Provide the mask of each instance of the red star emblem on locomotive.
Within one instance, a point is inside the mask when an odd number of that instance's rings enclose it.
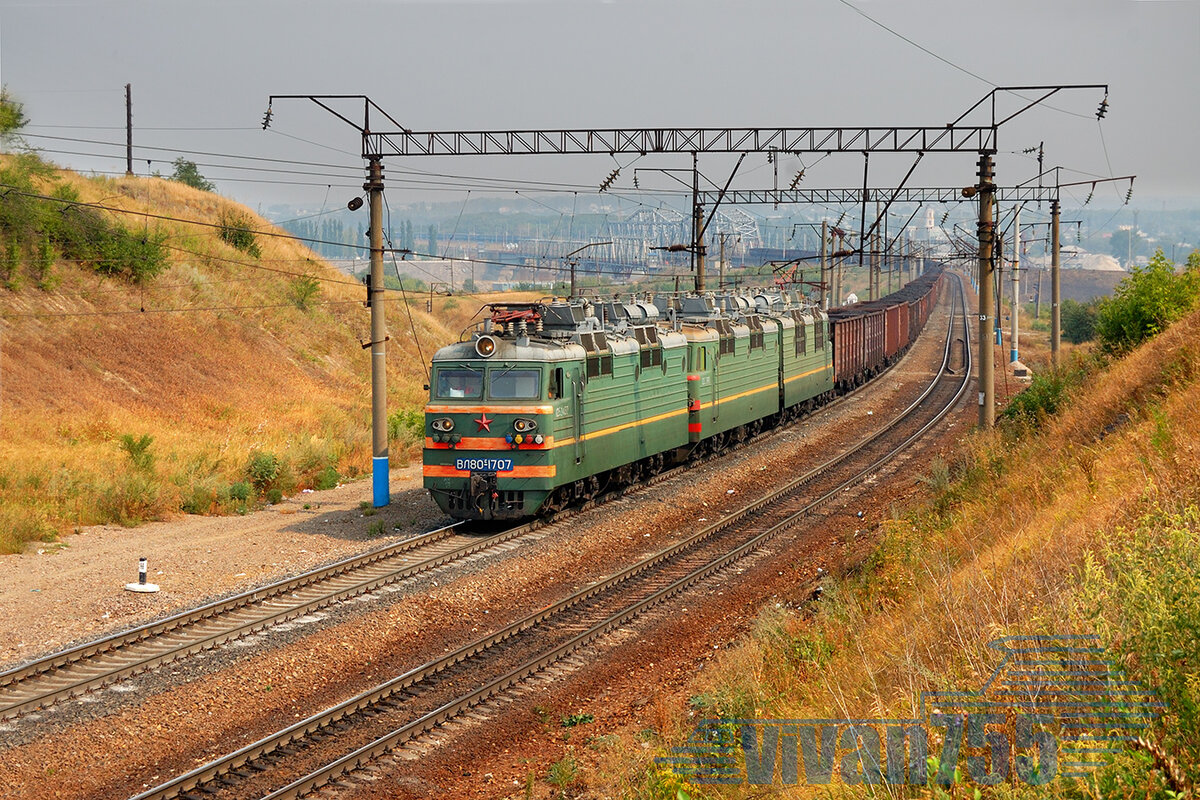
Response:
[[[474,420],[478,425],[478,431],[486,431],[490,432],[490,425],[494,420],[494,418],[488,418],[486,412],[483,412],[480,417]]]

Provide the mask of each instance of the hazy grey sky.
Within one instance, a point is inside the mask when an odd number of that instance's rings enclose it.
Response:
[[[1193,145],[1200,129],[1200,1],[1024,0],[985,3],[972,0],[851,0],[864,13],[983,80],[966,74],[868,21],[842,0],[588,0],[459,2],[392,0],[237,0],[118,0],[25,2],[0,0],[0,79],[26,106],[33,134],[124,143],[123,85],[133,84],[137,172],[169,170],[175,147],[197,162],[223,193],[249,203],[333,204],[359,193],[361,169],[357,133],[309,103],[279,102],[270,132],[259,128],[268,95],[284,93],[366,93],[405,125],[417,130],[669,126],[935,125],[951,121],[995,84],[1109,83],[1110,113],[1100,127],[1093,116],[1102,92],[1074,92],[1055,98],[1054,105],[1079,116],[1048,109],[1033,111],[1002,130],[997,179],[1005,185],[1033,176],[1036,163],[1012,152],[1045,141],[1048,162],[1099,175],[1138,173],[1136,198],[1200,196],[1200,161]],[[416,200],[462,200],[463,186],[434,187],[404,170],[558,181],[594,188],[615,165],[610,157],[389,160],[388,198],[395,205]],[[964,185],[975,180],[971,156],[927,156],[910,185]],[[862,156],[846,155],[809,165],[805,186],[840,186],[861,183]],[[30,137],[29,142],[48,150],[124,156],[121,147]],[[907,155],[872,158],[873,183],[896,183],[912,161]],[[83,169],[123,171],[121,159],[48,152],[59,163]],[[741,188],[771,186],[772,168],[752,154],[738,175]],[[691,164],[685,156],[648,156],[638,167],[679,167]],[[294,166],[242,160],[234,156],[281,158],[343,167]],[[706,172],[722,178],[733,159],[714,156],[701,162]],[[787,156],[780,168],[780,182],[789,182],[800,162]],[[311,174],[230,169],[230,165],[292,169]],[[628,170],[617,187],[632,186]]]

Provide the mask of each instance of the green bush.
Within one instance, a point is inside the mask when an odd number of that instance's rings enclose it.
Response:
[[[388,416],[388,436],[390,442],[404,438],[411,441],[423,441],[425,433],[424,411],[420,408],[399,409]]]
[[[211,484],[198,484],[190,487],[181,500],[181,509],[184,513],[201,515],[211,513],[217,506],[219,497],[218,492]]]
[[[316,278],[309,276],[301,276],[290,282],[288,293],[288,299],[290,303],[300,310],[307,311],[320,295],[321,289],[320,283]]]
[[[252,228],[252,221],[248,216],[236,211],[224,210],[220,216],[221,227],[219,233],[220,239],[235,248],[255,258],[261,257],[261,251]]]
[[[336,468],[328,465],[325,469],[318,473],[314,481],[314,488],[318,490],[325,490],[335,488],[342,479]]]
[[[139,471],[148,473],[152,471],[154,466],[154,455],[149,451],[154,438],[146,433],[139,438],[129,434],[122,434],[119,438],[119,445],[129,458],[133,466]]]
[[[576,783],[579,778],[579,769],[578,764],[572,755],[568,754],[558,761],[553,763],[547,771],[547,781],[561,791]]]
[[[1177,275],[1173,263],[1158,249],[1146,267],[1134,267],[1115,289],[1114,296],[1100,301],[1096,323],[1096,337],[1105,350],[1112,353],[1126,352],[1160,332],[1189,311],[1200,297],[1200,254],[1194,253],[1188,259],[1187,269]]]
[[[229,498],[234,501],[245,502],[249,499],[251,491],[251,487],[249,483],[243,481],[239,481],[234,483],[229,487],[228,492]]]
[[[1052,416],[1064,405],[1068,392],[1068,384],[1061,371],[1048,371],[1035,374],[1029,386],[1013,398],[1001,414],[1001,419],[1011,421],[1018,429],[1038,429],[1047,417]]]
[[[21,263],[21,255],[19,243],[15,237],[10,235],[5,237],[3,258],[0,262],[0,278],[3,282],[4,287],[12,291],[18,291],[23,283],[20,269]]]
[[[52,264],[59,258],[74,260],[103,275],[125,278],[135,283],[144,283],[166,269],[165,235],[147,229],[135,233],[107,217],[98,209],[79,203],[78,193],[68,185],[59,183],[53,169],[29,152],[10,155],[0,171],[0,183],[13,189],[0,205],[0,230],[5,244],[0,272],[6,287],[15,291],[21,286],[20,266],[28,263],[31,276],[40,288],[51,289],[58,283],[52,272]],[[53,186],[47,191],[38,187],[48,183]]]
[[[1082,356],[1074,352],[1071,359],[1058,369],[1036,373],[1028,387],[1014,397],[1000,415],[1008,430],[1019,434],[1040,428],[1047,418],[1059,412],[1069,400],[1071,392],[1085,382],[1102,365],[1102,357],[1095,355]]]
[[[562,727],[574,727],[578,725],[594,723],[594,715],[590,713],[584,713],[576,713],[564,715],[561,720]]]
[[[0,554],[21,553],[29,541],[51,542],[57,538],[57,531],[47,518],[44,510],[18,506],[12,507],[0,508]]]
[[[281,465],[279,458],[272,453],[265,451],[255,451],[251,454],[245,470],[246,475],[257,493],[261,495],[273,486],[280,473]]]
[[[1070,299],[1066,299],[1061,303],[1060,316],[1062,337],[1067,341],[1077,345],[1094,339],[1096,324],[1098,316],[1098,304],[1094,301],[1086,304]]]
[[[145,521],[159,516],[162,510],[160,502],[160,486],[157,478],[141,470],[118,476],[110,486],[104,490],[100,504],[101,512],[106,519],[127,527],[133,527]]]

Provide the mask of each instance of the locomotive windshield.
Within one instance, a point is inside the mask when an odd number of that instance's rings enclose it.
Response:
[[[489,397],[495,399],[536,399],[541,397],[541,371],[536,369],[506,369],[501,371],[491,370],[489,384]]]
[[[439,369],[436,385],[436,396],[440,399],[477,399],[482,397],[483,381],[483,373],[467,369],[448,369]]]

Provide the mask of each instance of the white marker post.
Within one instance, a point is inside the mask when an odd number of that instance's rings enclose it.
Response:
[[[137,583],[129,583],[125,584],[125,589],[130,591],[142,593],[153,593],[159,591],[159,585],[147,582],[147,575],[148,563],[147,558],[143,557],[139,559],[139,579]]]

